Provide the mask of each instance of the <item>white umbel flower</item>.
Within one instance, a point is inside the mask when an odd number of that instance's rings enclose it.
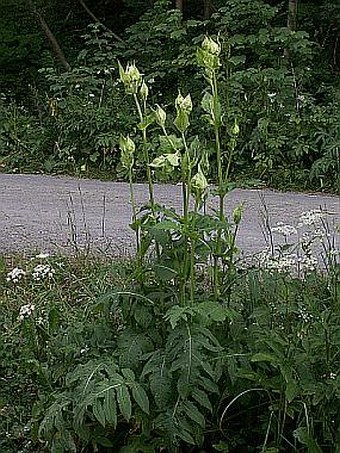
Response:
[[[34,267],[32,274],[32,278],[37,281],[41,280],[45,278],[51,278],[55,274],[55,270],[49,265],[46,265],[40,264]]]
[[[20,279],[24,277],[26,274],[26,272],[22,269],[18,267],[15,267],[14,269],[7,274],[7,278],[6,279],[7,281],[11,281],[14,283],[18,283]]]
[[[23,321],[25,318],[29,318],[34,312],[35,308],[35,305],[33,304],[28,304],[21,306],[19,313],[18,319],[19,321]]]

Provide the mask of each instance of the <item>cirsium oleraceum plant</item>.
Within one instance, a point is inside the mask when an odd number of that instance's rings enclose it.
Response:
[[[133,224],[137,237],[137,248],[141,262],[155,249],[157,258],[153,264],[158,270],[166,268],[170,280],[174,282],[183,305],[188,297],[193,303],[195,298],[195,275],[198,265],[202,265],[209,269],[208,274],[213,275],[210,284],[216,301],[225,296],[223,287],[226,280],[231,281],[234,270],[234,261],[236,232],[241,219],[241,211],[238,207],[238,215],[233,216],[234,223],[232,227],[225,214],[225,199],[229,185],[229,174],[239,126],[236,122],[233,129],[229,131],[230,140],[228,149],[222,149],[221,140],[221,128],[223,124],[223,113],[219,97],[217,77],[220,66],[221,43],[206,36],[197,52],[198,65],[202,67],[208,85],[201,102],[204,115],[214,132],[215,159],[217,164],[217,194],[220,202],[216,216],[203,214],[204,208],[207,204],[209,193],[208,175],[210,167],[209,156],[197,137],[190,136],[190,123],[194,108],[194,104],[190,95],[179,92],[174,105],[175,115],[171,125],[168,120],[169,116],[164,108],[159,105],[152,107],[148,106],[149,88],[135,64],[128,64],[125,69],[119,62],[120,80],[123,84],[127,94],[133,97],[139,122],[138,127],[142,136],[142,150],[133,150],[134,158],[126,158],[129,154],[127,142],[132,139],[122,138],[120,145],[122,151],[121,164],[128,171],[130,184],[133,213]],[[153,174],[158,171],[179,173],[182,189],[183,215],[155,204]],[[142,160],[146,167],[149,192],[149,205],[137,214],[132,185],[134,163]],[[159,153],[152,161],[149,154],[150,141],[154,136],[148,132],[151,125],[155,135],[158,128]]]

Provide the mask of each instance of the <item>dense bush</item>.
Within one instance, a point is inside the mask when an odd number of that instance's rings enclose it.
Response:
[[[150,97],[157,103],[169,104],[169,114],[176,115],[171,107],[179,89],[197,96],[204,90],[204,77],[197,70],[195,51],[197,44],[201,43],[206,32],[218,36],[223,44],[222,69],[219,76],[221,102],[229,113],[223,119],[224,129],[222,145],[226,149],[235,115],[241,126],[235,150],[235,175],[246,180],[250,175],[275,187],[326,188],[338,189],[339,155],[338,145],[339,101],[336,87],[331,87],[328,77],[316,71],[314,63],[321,50],[305,31],[291,31],[282,25],[282,9],[259,1],[242,0],[229,2],[216,11],[209,20],[191,19],[183,20],[179,10],[171,9],[168,0],[156,1],[153,8],[147,8],[136,23],[126,28],[121,42],[114,34],[98,24],[90,27],[84,38],[84,45],[70,71],[61,73],[58,69],[50,67],[40,71],[47,84],[47,93],[37,95],[25,117],[20,109],[16,109],[17,119],[13,117],[14,106],[2,103],[2,111],[6,119],[0,135],[2,143],[1,156],[6,169],[76,172],[87,169],[95,173],[99,169],[113,174],[119,172],[117,150],[120,135],[130,131],[135,118],[131,111],[131,104],[117,82],[117,60],[124,62],[136,61],[142,72],[146,74]],[[209,151],[213,136],[197,114],[191,121],[194,130]],[[216,178],[216,163],[211,161],[211,176]],[[20,136],[20,146],[14,137],[8,139],[8,134]],[[25,125],[28,120],[32,132],[30,137]],[[30,142],[35,134],[38,138],[35,144]],[[156,155],[158,142],[152,144]],[[146,176],[141,170],[140,177]]]

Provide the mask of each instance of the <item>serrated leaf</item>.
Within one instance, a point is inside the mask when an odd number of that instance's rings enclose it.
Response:
[[[292,402],[298,392],[298,387],[295,381],[293,380],[289,380],[289,382],[287,382],[285,393],[286,399],[287,397],[288,402]]]
[[[126,385],[122,384],[116,390],[117,399],[120,411],[126,420],[129,421],[131,417],[132,409],[131,401],[129,391]]]
[[[103,407],[105,414],[106,419],[108,423],[112,424],[115,429],[117,426],[117,407],[116,403],[115,392],[113,389],[110,389],[106,392]]]
[[[154,229],[164,230],[166,231],[168,230],[181,231],[181,226],[179,223],[168,220],[165,220],[158,223],[154,226],[151,228]]]
[[[196,443],[194,439],[188,431],[184,430],[179,430],[178,434],[178,438],[179,437],[185,442],[192,445],[195,445]]]
[[[140,304],[136,304],[136,306],[134,309],[134,317],[136,321],[143,329],[147,329],[152,321],[153,317],[149,309],[149,308],[144,305]]]
[[[150,378],[150,389],[154,398],[156,405],[161,409],[165,409],[171,397],[172,391],[172,380],[165,376],[160,373],[154,373]]]
[[[135,379],[135,375],[133,371],[134,370],[132,370],[128,368],[123,368],[121,371],[121,372],[125,379],[130,380],[132,382],[134,382],[136,378]]]
[[[100,424],[104,427],[105,427],[106,423],[106,419],[104,410],[102,404],[101,399],[97,399],[93,402],[92,411],[93,409],[93,414]]]
[[[149,399],[147,394],[144,389],[140,384],[136,384],[132,389],[132,395],[134,399],[139,406],[145,413],[149,414]]]
[[[205,418],[201,412],[199,410],[196,405],[189,401],[185,401],[181,406],[187,416],[196,423],[203,428],[205,427]]]
[[[210,393],[214,393],[218,394],[219,392],[219,390],[217,384],[208,378],[202,377],[201,375],[199,382],[201,387],[205,389],[206,391]]]
[[[277,365],[277,359],[276,357],[271,355],[272,354],[264,353],[257,353],[253,355],[251,359],[252,362],[269,362],[274,365]]]
[[[202,390],[196,387],[193,391],[192,394],[192,398],[196,400],[201,406],[206,408],[207,409],[208,409],[211,413],[213,409],[209,399],[206,393]]]
[[[191,311],[189,307],[182,307],[178,305],[175,305],[168,310],[164,318],[165,320],[170,322],[172,329],[174,329],[181,320],[187,321]]]

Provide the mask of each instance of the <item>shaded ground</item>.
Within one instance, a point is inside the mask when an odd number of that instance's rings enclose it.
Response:
[[[34,175],[14,175],[0,174],[0,253],[15,252],[48,251],[71,252],[85,247],[121,255],[129,252],[133,249],[134,237],[128,226],[131,218],[128,184],[123,183]],[[327,220],[330,225],[340,225],[340,198],[335,196],[327,196],[320,194],[279,193],[267,190],[249,190],[237,189],[227,197],[227,206],[230,210],[240,202],[244,203],[245,209],[239,235],[238,244],[246,254],[255,252],[266,246],[263,230],[263,213],[265,205],[269,214],[269,221],[273,225],[279,222],[294,224],[303,211],[321,208],[327,212]],[[180,209],[181,203],[181,187],[172,185],[156,185],[155,190],[157,202]],[[143,184],[135,184],[136,200],[140,206],[147,201],[147,187]]]

